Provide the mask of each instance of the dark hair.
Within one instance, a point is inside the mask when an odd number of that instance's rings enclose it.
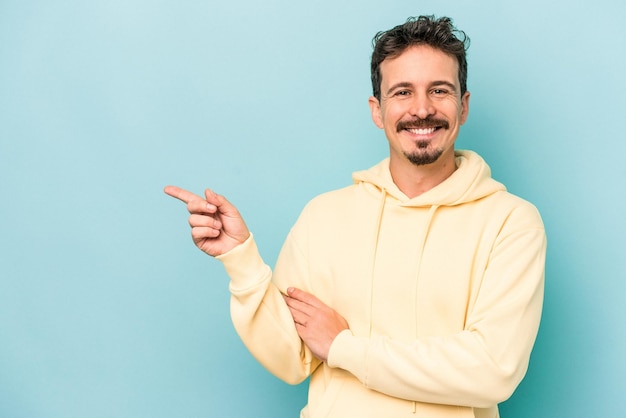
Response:
[[[470,41],[468,36],[462,31],[456,29],[451,19],[447,17],[442,17],[437,19],[433,16],[420,16],[416,17],[410,17],[406,22],[387,31],[383,31],[376,34],[372,42],[374,48],[371,61],[371,78],[374,96],[379,100],[381,99],[381,85],[382,77],[380,71],[380,65],[385,59],[397,57],[409,47],[417,45],[427,45],[455,57],[459,65],[458,76],[461,89],[461,97],[467,91],[467,68],[466,53]]]

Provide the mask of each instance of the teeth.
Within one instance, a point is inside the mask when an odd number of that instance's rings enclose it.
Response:
[[[412,129],[408,129],[408,131],[414,134],[421,135],[426,135],[431,133],[435,131],[435,130],[434,126],[433,128],[428,128]]]

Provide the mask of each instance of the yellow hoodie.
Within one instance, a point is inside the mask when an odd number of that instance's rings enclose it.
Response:
[[[220,257],[231,279],[231,313],[235,328],[254,357],[277,377],[295,385],[310,376],[309,403],[301,412],[303,418],[357,417],[498,418],[497,404],[509,398],[525,374],[541,317],[546,241],[542,220],[533,205],[511,194],[490,176],[490,169],[478,155],[470,151],[456,151],[457,170],[441,184],[413,199],[407,198],[391,180],[388,158],[369,170],[354,173],[352,186],[316,197],[306,207],[287,238],[273,273],[260,257],[253,238]],[[281,294],[291,285],[312,293],[343,316],[351,327],[334,338],[326,364],[314,357],[299,338]]]

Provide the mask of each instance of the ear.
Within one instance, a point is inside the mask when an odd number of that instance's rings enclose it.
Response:
[[[382,129],[384,128],[382,115],[379,101],[375,96],[371,96],[368,101],[370,108],[371,112],[371,116],[374,123],[378,128]]]
[[[469,112],[470,91],[466,91],[461,99],[461,107],[460,124],[462,125],[466,122]]]

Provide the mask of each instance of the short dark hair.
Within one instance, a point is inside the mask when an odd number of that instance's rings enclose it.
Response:
[[[387,31],[378,32],[373,39],[372,43],[374,48],[371,61],[371,78],[373,90],[373,96],[381,100],[381,84],[382,78],[380,70],[380,65],[385,59],[397,57],[409,47],[419,45],[427,45],[443,52],[456,58],[458,62],[458,75],[461,91],[461,97],[467,90],[467,69],[466,52],[470,42],[469,37],[462,31],[455,28],[451,19],[447,17],[436,18],[432,16],[421,16],[417,17],[410,17],[406,22]]]

